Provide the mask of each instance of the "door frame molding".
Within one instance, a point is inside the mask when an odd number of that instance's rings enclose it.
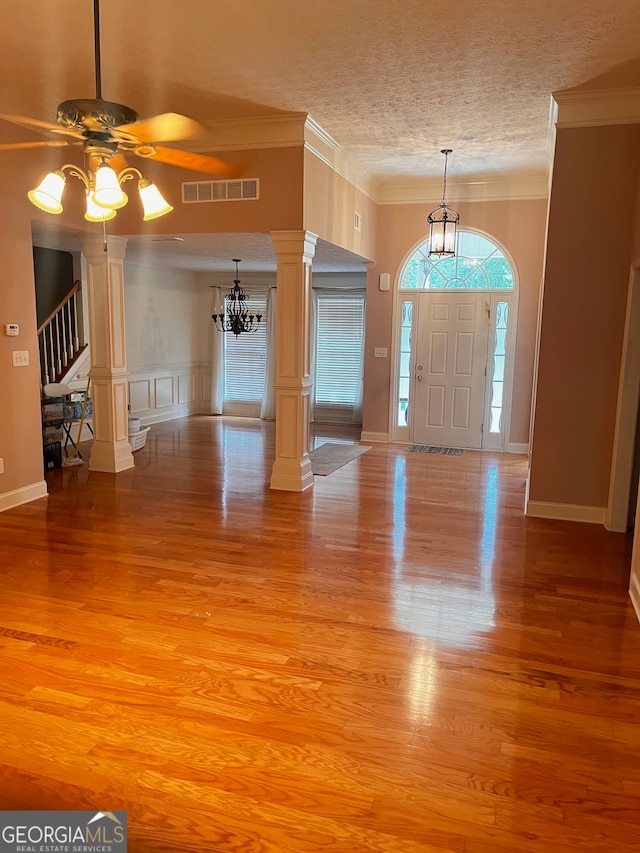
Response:
[[[622,348],[617,407],[612,457],[609,492],[604,525],[607,530],[618,532],[627,532],[628,523],[632,473],[635,449],[636,427],[638,418],[640,391],[640,338],[637,333],[640,328],[640,257],[631,266],[628,291],[624,336]]]
[[[492,305],[492,318],[498,301],[509,301],[509,316],[507,331],[505,370],[503,393],[502,428],[499,447],[485,447],[487,431],[483,432],[482,449],[508,453],[511,447],[509,439],[511,428],[513,390],[516,352],[519,298],[519,274],[514,258],[506,247],[492,235],[479,229],[465,226],[459,230],[481,235],[499,247],[508,261],[513,275],[513,288],[508,290],[498,289],[474,290],[473,292],[486,294]],[[399,385],[399,374],[402,305],[403,301],[413,301],[414,313],[412,331],[417,330],[419,297],[431,294],[447,292],[465,294],[471,291],[453,289],[449,291],[438,290],[410,289],[400,290],[399,285],[401,274],[407,262],[419,246],[425,242],[424,236],[412,245],[404,255],[396,270],[394,278],[392,315],[392,355],[388,420],[389,426],[389,441],[393,443],[412,443],[411,426],[398,426],[397,421],[397,405]],[[410,361],[411,384],[409,406],[414,396],[415,374],[415,347],[412,346]],[[483,421],[486,425],[490,396],[490,382],[485,377]],[[495,344],[495,326],[491,326],[489,335],[487,357],[487,367],[492,358]]]

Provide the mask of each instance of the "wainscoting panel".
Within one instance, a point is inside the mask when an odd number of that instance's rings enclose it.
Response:
[[[152,409],[151,402],[151,382],[149,378],[141,379],[129,380],[129,407],[132,414],[139,414],[148,412]]]
[[[195,374],[191,373],[187,374],[178,374],[178,402],[181,404],[194,402],[196,400],[195,385]]]
[[[203,391],[210,389],[210,367],[207,373],[207,382],[203,376],[206,366],[198,363],[188,364],[164,365],[160,368],[135,368],[130,371],[129,384],[129,402],[130,414],[140,418],[144,425],[170,420],[202,412],[208,412],[210,408],[209,399],[205,399]]]
[[[178,377],[170,376],[155,377],[154,383],[155,409],[165,408],[174,404],[174,381]]]

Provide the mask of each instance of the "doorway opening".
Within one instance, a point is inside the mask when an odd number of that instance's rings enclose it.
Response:
[[[468,228],[458,232],[456,255],[450,258],[430,258],[428,239],[409,251],[397,277],[394,334],[395,369],[392,396],[392,439],[399,442],[500,450],[508,450],[517,312],[517,279],[515,267],[506,250],[485,234]]]

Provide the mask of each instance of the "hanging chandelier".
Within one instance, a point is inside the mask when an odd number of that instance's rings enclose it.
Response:
[[[157,187],[136,168],[128,166],[118,173],[108,162],[112,152],[106,150],[102,151],[94,149],[91,154],[98,164],[94,171],[84,169],[74,164],[64,164],[57,170],[48,174],[36,188],[28,192],[28,198],[38,208],[52,214],[59,214],[63,212],[62,195],[66,185],[66,172],[81,181],[85,186],[86,206],[84,217],[89,222],[105,222],[114,218],[118,210],[127,204],[129,198],[122,189],[121,184],[130,179],[138,178],[137,186],[144,213],[143,221],[153,220],[170,212],[174,209],[162,196]]]
[[[211,315],[216,328],[222,332],[231,332],[237,337],[244,332],[256,332],[263,317],[261,313],[252,313],[246,304],[247,294],[241,286],[238,276],[238,265],[241,259],[232,259],[236,266],[236,276],[234,280],[234,286],[228,291],[218,312]]]
[[[428,215],[427,220],[429,227],[429,257],[450,257],[455,256],[457,227],[460,218],[458,213],[447,205],[446,198],[446,187],[448,154],[452,153],[452,149],[442,149],[441,153],[445,155],[442,203]]]

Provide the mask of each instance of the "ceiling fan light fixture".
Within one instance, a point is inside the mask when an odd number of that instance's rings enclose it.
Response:
[[[117,210],[125,206],[128,201],[128,197],[121,188],[116,172],[108,165],[103,163],[97,169],[95,175],[95,186],[93,194],[93,201],[97,206],[113,210]]]
[[[143,221],[149,221],[158,218],[169,213],[174,209],[164,198],[158,189],[156,185],[146,178],[141,178],[138,182],[138,188],[144,212]]]
[[[62,171],[58,170],[57,171],[48,173],[38,186],[27,194],[29,199],[35,206],[44,211],[53,214],[59,214],[63,212],[63,207],[61,201],[62,194],[66,184],[66,178]]]
[[[83,217],[90,222],[105,222],[113,219],[116,215],[116,210],[106,208],[97,205],[93,198],[94,190],[86,190],[86,211]]]

